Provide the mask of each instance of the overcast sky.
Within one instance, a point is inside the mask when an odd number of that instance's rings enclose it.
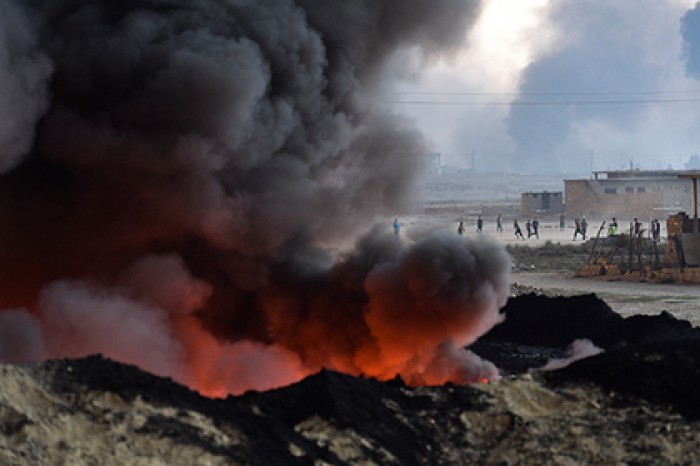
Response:
[[[474,162],[477,170],[584,173],[595,170],[628,168],[631,164],[642,169],[683,168],[693,154],[700,153],[700,8],[694,0],[518,0],[485,0],[481,16],[460,53],[431,67],[413,82],[397,86],[389,100],[397,112],[409,116],[424,131],[444,163],[467,168]]]

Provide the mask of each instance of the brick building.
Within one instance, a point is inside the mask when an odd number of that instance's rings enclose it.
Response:
[[[636,217],[643,221],[653,218],[666,218],[667,215],[680,212],[692,212],[692,183],[690,179],[683,179],[678,177],[690,172],[678,170],[621,170],[617,171],[594,171],[590,179],[576,179],[564,180],[565,213],[570,218],[585,216],[591,219],[609,219],[613,217],[620,219],[630,219]]]

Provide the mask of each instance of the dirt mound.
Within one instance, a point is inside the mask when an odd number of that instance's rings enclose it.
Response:
[[[615,332],[623,318],[612,310],[608,305],[593,294],[571,297],[550,297],[532,293],[511,298],[501,312],[505,314],[505,321],[495,327],[479,340],[493,340],[547,347],[566,347],[575,339],[586,338],[592,340],[597,346],[608,347],[617,340]]]
[[[524,372],[544,365],[548,359],[567,357],[566,347],[575,339],[587,339],[606,351],[602,354],[575,362],[567,368],[548,373],[546,379],[555,383],[592,382],[606,389],[643,398],[651,402],[667,405],[689,417],[700,418],[700,395],[690,387],[700,386],[700,330],[664,311],[655,316],[637,315],[623,319],[593,294],[580,296],[551,298],[529,293],[512,299],[503,310],[507,319],[483,337],[470,349],[493,362],[507,374]]]
[[[605,389],[642,398],[660,405],[666,405],[690,418],[700,419],[700,396],[697,388],[700,384],[700,338],[657,341],[633,345],[626,345],[590,358],[579,361],[566,368],[546,374],[547,380],[571,385],[581,381],[593,382]]]
[[[494,383],[469,386],[407,387],[399,380],[384,382],[325,371],[285,388],[223,399],[206,399],[167,380],[142,373],[137,369],[97,357],[20,366],[3,366],[0,375],[0,464],[210,464],[214,465],[321,464],[445,465],[464,464],[692,464],[700,460],[700,424],[635,397],[601,390],[579,375],[543,382],[540,376],[526,375]]]
[[[588,339],[601,348],[607,349],[623,344],[691,338],[700,337],[700,330],[691,326],[689,322],[675,318],[667,311],[655,316],[638,315],[625,318],[616,313],[603,301],[594,294],[566,297],[548,297],[532,293],[511,298],[501,312],[506,316],[505,321],[480,338],[480,341],[495,341],[542,347],[559,348],[565,347],[577,339]]]
[[[324,370],[286,388],[219,399],[205,398],[165,378],[153,376],[136,368],[99,357],[0,367],[0,464],[251,464],[438,464],[697,464],[700,460],[700,396],[694,388],[700,383],[700,341],[697,330],[667,314],[621,318],[593,295],[565,299],[530,296],[512,300],[505,309],[509,319],[471,348],[487,352],[506,365],[518,368],[497,382],[467,386],[408,387],[400,379],[384,382]],[[589,338],[606,347],[606,351],[554,372],[521,374],[553,357],[561,357],[572,338]]]

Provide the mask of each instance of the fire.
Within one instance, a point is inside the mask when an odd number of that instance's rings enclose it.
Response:
[[[230,8],[223,17],[215,0],[192,2],[133,2],[113,8],[109,1],[77,8],[70,2],[26,2],[0,19],[21,27],[5,28],[9,59],[0,61],[4,90],[16,90],[16,98],[0,100],[7,130],[0,152],[0,313],[5,313],[5,334],[33,336],[14,339],[6,354],[40,355],[51,358],[81,357],[97,353],[173,379],[212,396],[284,386],[322,368],[389,379],[398,374],[417,383],[439,383],[446,380],[474,380],[471,358],[447,347],[464,347],[495,323],[508,294],[510,259],[503,248],[450,237],[432,237],[407,245],[385,225],[366,230],[381,215],[409,210],[426,138],[382,106],[372,105],[385,85],[377,77],[393,75],[384,68],[400,50],[421,48],[427,58],[441,47],[458,48],[478,2],[433,2],[439,21],[426,21],[422,8],[407,9],[398,21],[391,9],[357,1],[338,12],[331,2],[250,2]],[[344,247],[359,236],[358,245],[335,264],[329,248]],[[368,30],[384,31],[389,24],[392,34],[364,34]],[[354,54],[328,53],[353,48]]]
[[[426,239],[409,249],[396,249],[381,262],[367,265],[366,252],[360,247],[353,256],[331,269],[323,287],[295,290],[272,283],[247,299],[261,303],[260,308],[250,307],[266,325],[267,338],[243,337],[233,341],[215,337],[212,326],[229,318],[208,307],[214,285],[190,274],[185,262],[174,255],[148,256],[125,268],[112,286],[69,280],[52,282],[41,290],[33,319],[17,317],[7,321],[31,327],[23,332],[35,336],[41,351],[24,350],[22,354],[45,354],[49,357],[80,357],[98,353],[123,362],[135,364],[156,374],[168,376],[208,396],[217,397],[285,386],[323,368],[390,381],[399,374],[409,385],[441,385],[445,383],[485,383],[498,377],[498,369],[464,349],[500,319],[498,311],[508,290],[500,276],[490,276],[473,267],[483,261],[477,257],[494,252],[485,246],[483,252],[466,242],[439,237]],[[394,238],[377,237],[372,239],[387,250]],[[197,310],[209,312],[207,320],[202,320]],[[360,264],[365,270],[359,273],[355,265]]]

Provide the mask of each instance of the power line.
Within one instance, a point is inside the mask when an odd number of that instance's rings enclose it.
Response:
[[[700,97],[696,98],[683,98],[675,99],[671,98],[629,99],[606,99],[584,100],[550,100],[530,101],[524,100],[502,101],[472,101],[450,100],[394,100],[385,102],[392,104],[461,106],[562,106],[585,105],[622,105],[645,104],[658,104],[689,103],[700,102]]]
[[[637,95],[668,95],[691,94],[696,94],[700,93],[700,89],[696,90],[649,90],[627,91],[608,91],[604,92],[600,91],[592,92],[505,92],[446,92],[420,91],[400,91],[392,93],[398,96],[404,95],[409,96],[421,95],[430,96],[487,96],[491,97],[496,96],[589,96],[614,96]]]
[[[658,90],[574,92],[445,92],[417,91],[395,92],[396,98],[388,102],[394,104],[419,105],[472,106],[562,106],[585,105],[619,105],[689,103],[700,102],[700,89],[690,89],[688,90]],[[439,97],[460,97],[491,98],[483,100],[444,100]],[[605,99],[584,97],[610,97]],[[500,97],[508,100],[492,100]],[[554,99],[547,99],[547,97],[557,97]],[[538,98],[528,100],[532,97]]]

